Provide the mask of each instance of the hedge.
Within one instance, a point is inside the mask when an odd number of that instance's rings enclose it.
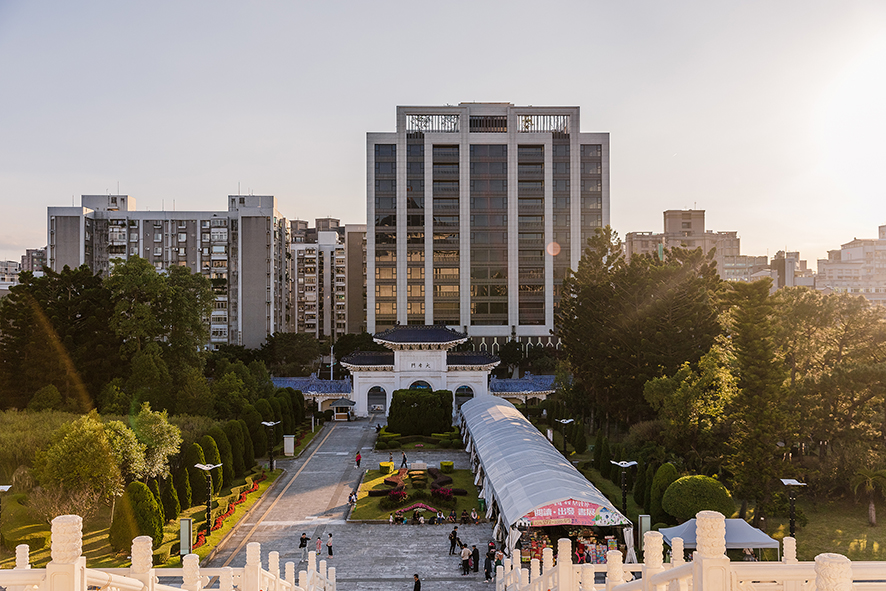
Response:
[[[435,391],[425,390],[401,389],[393,392],[388,418],[388,424],[392,430],[407,435],[425,435],[450,429],[452,413],[452,392],[447,390],[439,390]]]
[[[729,492],[722,483],[710,477],[701,475],[694,475],[681,477],[669,485],[662,498],[661,505],[664,511],[680,520],[681,522],[692,518],[700,511],[707,510],[716,511],[722,514],[727,518],[731,517],[735,510],[735,504]]]
[[[394,473],[394,462],[379,462],[379,471],[385,474]]]

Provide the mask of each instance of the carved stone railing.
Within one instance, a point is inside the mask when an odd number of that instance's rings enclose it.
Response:
[[[260,543],[247,544],[246,566],[239,568],[201,568],[197,554],[189,554],[183,557],[183,567],[178,569],[154,569],[152,562],[152,539],[144,535],[133,540],[131,549],[132,563],[129,568],[93,569],[86,567],[86,560],[82,553],[82,518],[74,515],[57,516],[52,522],[51,539],[51,562],[43,569],[32,569],[29,563],[29,550],[27,545],[16,546],[16,568],[0,570],[0,586],[10,591],[88,591],[91,587],[105,591],[201,591],[207,588],[211,579],[219,579],[219,591],[336,591],[335,569],[326,567],[326,561],[321,561],[317,569],[315,552],[309,552],[308,569],[300,571],[296,585],[295,562],[286,562],[282,577],[278,552],[270,552],[266,569],[262,567]],[[180,586],[159,584],[161,574],[164,579],[181,580]]]
[[[705,511],[697,514],[697,548],[690,563],[683,560],[683,539],[672,539],[672,563],[663,563],[663,538],[659,532],[646,532],[643,539],[644,563],[640,565],[624,565],[621,551],[608,551],[606,565],[592,564],[572,565],[571,542],[567,539],[558,540],[558,556],[564,558],[555,565],[552,548],[545,548],[542,561],[533,558],[528,569],[519,568],[506,559],[496,572],[495,591],[604,591],[644,591],[886,591],[886,562],[852,562],[840,554],[820,554],[811,562],[799,562],[796,557],[796,541],[790,537],[783,539],[783,559],[778,562],[731,562],[726,555],[725,519],[720,513]],[[605,573],[605,585],[594,585],[598,573]]]

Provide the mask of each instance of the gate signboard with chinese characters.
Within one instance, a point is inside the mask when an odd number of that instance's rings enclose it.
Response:
[[[621,515],[603,506],[586,501],[569,499],[541,507],[529,513],[524,518],[530,522],[532,527],[541,527],[559,525],[572,525],[605,526],[620,525],[628,523]]]

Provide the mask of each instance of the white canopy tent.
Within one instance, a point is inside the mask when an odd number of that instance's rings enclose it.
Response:
[[[780,545],[778,541],[772,538],[759,529],[752,526],[742,519],[727,519],[725,520],[726,530],[726,549],[740,549],[749,548],[753,549],[764,548],[774,548],[780,551]],[[663,536],[666,543],[670,545],[673,538],[682,538],[685,548],[696,548],[696,519],[693,518],[678,526],[658,530]]]
[[[516,525],[537,509],[567,500],[591,503],[600,507],[597,525],[631,525],[630,521],[619,512],[600,491],[593,486],[510,402],[493,396],[479,396],[465,403],[461,408],[461,417],[468,448],[477,459],[483,475],[483,494],[490,506],[494,500],[499,512],[499,524],[507,538],[507,549],[510,553],[520,535]]]

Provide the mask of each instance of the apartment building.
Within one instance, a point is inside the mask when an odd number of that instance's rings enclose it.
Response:
[[[481,349],[496,353],[499,345],[514,337],[525,343],[553,343],[554,312],[567,268],[577,268],[583,245],[596,229],[609,223],[609,133],[581,133],[579,107],[516,106],[508,103],[462,103],[456,106],[398,106],[395,132],[367,133],[367,331],[375,333],[397,325],[443,325],[467,332]]]
[[[26,249],[26,253],[21,258],[21,270],[39,274],[43,272],[43,268],[46,263],[46,247],[38,249]]]
[[[160,273],[174,264],[185,266],[210,278],[216,294],[215,306],[210,319],[210,345],[233,344],[254,348],[260,346],[269,334],[285,330],[291,316],[288,269],[290,234],[288,222],[277,210],[274,196],[235,195],[227,197],[227,210],[202,212],[192,211],[137,211],[135,199],[127,195],[82,195],[80,207],[49,207],[47,218],[47,266],[54,270],[86,264],[94,271],[109,274],[115,260],[139,256],[151,262]]]
[[[666,210],[664,214],[663,233],[643,232],[631,232],[625,235],[624,250],[627,260],[638,254],[647,254],[662,257],[665,249],[678,247],[691,249],[700,248],[707,254],[712,248],[716,248],[715,257],[718,272],[721,278],[729,279],[727,260],[734,265],[736,261],[735,257],[740,256],[740,239],[735,231],[721,232],[714,232],[705,228],[705,210]],[[744,265],[749,261],[742,261]]]
[[[877,305],[886,305],[886,224],[878,227],[878,239],[855,239],[842,245],[839,250],[829,250],[827,259],[819,259],[817,265],[816,288],[821,289],[831,289],[835,291],[861,295]]]

